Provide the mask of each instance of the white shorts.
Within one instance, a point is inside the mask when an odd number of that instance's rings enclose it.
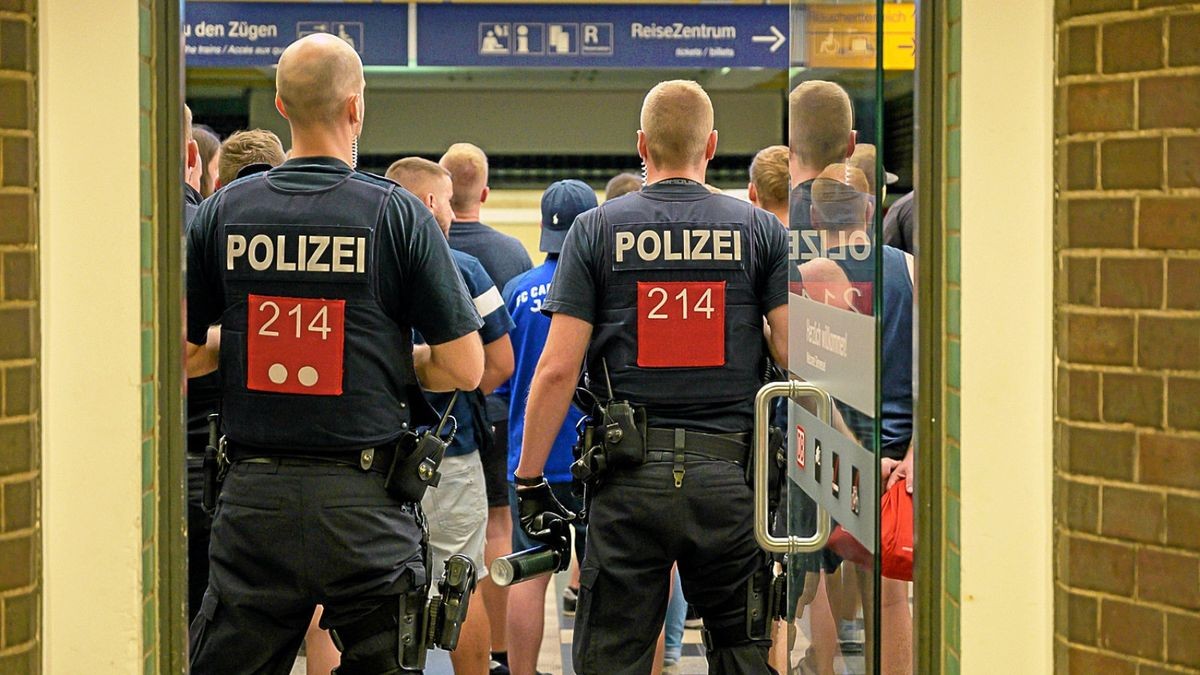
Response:
[[[488,509],[483,468],[478,451],[466,455],[445,457],[440,466],[441,479],[437,488],[428,488],[421,503],[428,522],[430,548],[433,562],[428,574],[434,588],[444,573],[446,560],[453,554],[464,554],[476,565],[477,580],[487,577],[484,555]]]

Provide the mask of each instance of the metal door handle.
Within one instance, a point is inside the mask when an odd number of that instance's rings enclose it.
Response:
[[[813,535],[806,537],[793,536],[777,537],[770,533],[768,494],[769,462],[774,460],[769,455],[769,432],[770,404],[774,399],[787,396],[792,399],[807,399],[816,401],[817,417],[827,424],[831,424],[832,412],[832,399],[827,392],[810,384],[790,380],[786,382],[771,382],[762,387],[756,396],[755,404],[753,448],[754,476],[755,536],[761,548],[769,552],[788,553],[806,553],[820,551],[825,545],[831,530],[830,516],[824,508],[817,504],[817,529]]]

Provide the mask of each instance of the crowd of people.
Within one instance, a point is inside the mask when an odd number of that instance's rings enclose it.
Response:
[[[192,673],[288,673],[303,642],[309,674],[419,673],[427,644],[448,645],[455,673],[536,675],[549,575],[502,587],[487,572],[497,558],[547,545],[571,574],[561,608],[575,617],[573,657],[576,673],[665,673],[678,666],[688,607],[702,622],[711,673],[788,672],[790,622],[809,610],[813,636],[800,673],[833,673],[836,655],[863,649],[853,624],[872,603],[870,573],[825,551],[797,608],[758,606],[785,564],[757,548],[748,473],[752,403],[768,360],[787,368],[787,293],[807,281],[855,283],[867,268],[793,259],[789,228],[868,231],[873,215],[875,149],[855,142],[850,99],[836,83],[806,82],[790,95],[790,145],[763,148],[748,167],[747,202],[706,185],[705,169],[718,150],[712,104],[700,85],[679,79],[658,84],[644,98],[636,147],[644,172],[616,174],[602,192],[567,176],[542,192],[538,266],[518,240],[480,222],[489,193],[487,155],[473,143],[455,143],[438,159],[398,157],[382,177],[355,170],[357,140],[366,121],[365,82],[358,55],[336,37],[314,34],[288,46],[278,64],[276,105],[292,129],[290,150],[269,130],[240,131],[224,139],[186,116],[189,562]],[[881,245],[885,278],[882,449],[887,484],[912,479],[911,256]],[[884,673],[912,672],[907,585],[886,579],[882,588]],[[851,408],[841,406],[844,431],[869,448],[873,442]],[[460,560],[470,561],[471,579],[438,578]],[[455,610],[453,588],[465,589],[465,612],[442,627]],[[424,609],[434,591],[444,599],[436,613]],[[214,503],[214,448],[220,484]]]

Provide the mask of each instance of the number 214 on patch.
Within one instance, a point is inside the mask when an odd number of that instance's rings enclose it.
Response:
[[[717,367],[725,365],[725,282],[638,282],[638,366],[647,368],[696,367]]]

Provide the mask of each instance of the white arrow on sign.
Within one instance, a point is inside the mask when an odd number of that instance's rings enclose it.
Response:
[[[786,41],[786,36],[775,26],[771,24],[770,29],[772,35],[758,35],[752,36],[752,41],[756,43],[761,43],[774,42],[770,47],[769,51],[773,53],[777,51]]]

